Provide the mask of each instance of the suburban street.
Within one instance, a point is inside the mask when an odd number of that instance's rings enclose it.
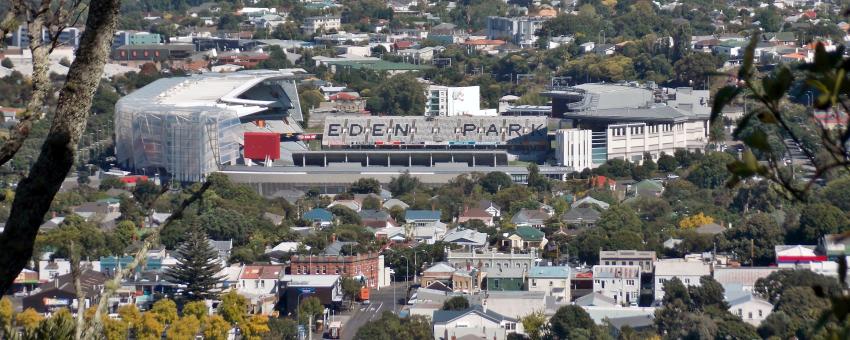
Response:
[[[353,339],[357,330],[369,321],[378,318],[385,311],[393,311],[394,305],[396,314],[403,306],[395,304],[397,300],[405,296],[407,287],[407,283],[394,283],[390,286],[379,290],[371,290],[370,302],[367,306],[362,304],[353,306],[351,311],[342,315],[343,321],[341,339],[348,340]],[[394,298],[394,289],[395,291],[395,301]]]

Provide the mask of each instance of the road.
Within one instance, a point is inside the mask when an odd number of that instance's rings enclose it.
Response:
[[[341,338],[344,340],[352,340],[358,329],[370,321],[380,318],[381,314],[386,311],[393,311],[398,312],[402,306],[396,305],[396,301],[406,295],[407,283],[393,283],[392,286],[383,288],[380,290],[372,290],[370,293],[370,303],[367,305],[356,305],[352,307],[353,312],[348,319],[342,326],[342,331]],[[395,300],[393,292],[395,288]]]

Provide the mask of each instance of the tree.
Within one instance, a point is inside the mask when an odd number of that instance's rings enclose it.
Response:
[[[41,321],[38,326],[35,332],[35,338],[40,339],[73,339],[75,335],[76,324],[73,317],[67,308],[62,308],[55,312],[48,318]]]
[[[546,325],[546,316],[541,312],[536,312],[526,316],[521,319],[524,331],[528,334],[531,340],[537,340],[541,339],[545,331]]]
[[[838,179],[828,182],[822,193],[823,197],[835,206],[844,211],[850,211],[850,176],[845,176]]]
[[[684,285],[679,278],[675,277],[671,279],[664,282],[662,288],[664,292],[663,303],[665,305],[672,303],[677,300],[682,301],[686,306],[692,304],[690,294],[688,290]]]
[[[631,208],[624,206],[616,205],[618,206],[613,206],[603,212],[596,224],[597,227],[609,232],[629,231],[636,232],[642,232],[642,222]]]
[[[707,224],[714,223],[714,218],[710,216],[706,216],[702,211],[694,215],[685,217],[679,221],[679,228],[684,229],[688,229],[697,228],[703,225]]]
[[[165,329],[165,325],[162,324],[154,314],[150,312],[143,313],[139,324],[134,324],[136,332],[137,339],[142,340],[160,340]]]
[[[596,325],[593,320],[589,315],[582,307],[573,305],[568,305],[559,308],[550,320],[550,325],[553,335],[560,339],[568,339],[572,338],[571,333],[576,329],[595,329]]]
[[[392,178],[388,186],[388,188],[394,197],[397,197],[413,191],[421,184],[418,178],[411,176],[409,172],[405,170],[400,176]]]
[[[168,340],[189,339],[194,338],[196,334],[200,332],[201,324],[199,320],[194,315],[188,315],[179,319],[179,321],[170,326],[166,333],[166,337]]]
[[[216,314],[217,315],[212,315],[205,320],[203,330],[203,334],[205,339],[217,340],[223,340],[227,339],[230,328],[230,324],[221,316]]]
[[[279,339],[292,340],[297,338],[297,322],[289,318],[271,318],[268,323],[269,329],[269,333],[266,338]]]
[[[108,340],[124,340],[128,339],[129,335],[129,330],[128,323],[124,320],[119,320],[113,319],[107,316],[102,316],[101,322],[103,325],[103,329],[104,337]]]
[[[708,78],[712,73],[716,72],[719,65],[718,58],[708,53],[691,53],[674,63],[674,67],[675,73],[678,77],[678,81],[692,86],[695,88],[704,88],[707,84]]]
[[[381,210],[382,206],[381,200],[379,198],[372,196],[368,196],[363,199],[362,204],[362,209],[365,210]]]
[[[396,315],[386,310],[380,318],[369,322],[359,328],[354,336],[354,340],[390,340],[397,339],[428,340],[434,338],[430,321],[424,317],[418,315],[405,318],[400,318]]]
[[[370,194],[368,193],[380,194],[381,190],[381,186],[379,181],[373,178],[361,178],[350,185],[349,192],[356,194]]]
[[[824,276],[813,272],[809,270],[781,270],[770,274],[766,277],[757,280],[754,288],[754,292],[772,304],[776,305],[781,298],[784,292],[793,287],[803,287],[808,288],[815,287],[819,287],[828,295],[836,293],[841,291],[838,281],[834,278]]]
[[[16,277],[31,258],[38,229],[54,198],[75,160],[76,149],[87,119],[94,92],[99,83],[110,48],[116,25],[120,6],[120,0],[105,0],[83,5],[88,7],[86,23],[80,42],[75,61],[69,71],[59,95],[52,123],[39,155],[26,177],[18,183],[14,202],[3,233],[0,237],[0,248],[5,250],[0,256],[0,291],[7,291]],[[28,107],[26,113],[0,149],[0,164],[6,163],[20,148],[27,136],[37,113],[41,113],[42,99],[48,93],[50,84],[47,75],[47,57],[50,48],[41,46],[37,39],[33,39],[33,77],[39,99],[30,101],[35,107]],[[29,32],[41,32],[44,21],[27,21]],[[74,11],[67,14],[55,16],[61,21],[53,27],[69,24]],[[25,4],[12,13],[23,17],[29,6]],[[12,21],[17,16],[11,14]]]
[[[299,306],[298,307],[298,319],[300,323],[305,324],[309,323],[311,316],[313,321],[323,313],[324,307],[319,299],[315,297],[309,296],[311,297],[302,298]],[[308,327],[312,327],[311,323]]]
[[[533,163],[528,165],[527,169],[529,173],[528,178],[528,186],[538,192],[545,192],[549,190],[551,185],[548,179],[544,176],[540,174],[539,167]]]
[[[496,194],[500,190],[509,188],[513,183],[511,177],[503,172],[494,171],[488,173],[479,180],[479,183],[484,190],[492,194]]]
[[[218,259],[218,254],[209,244],[206,237],[197,227],[193,227],[190,231],[188,238],[178,250],[176,256],[178,263],[165,273],[176,281],[187,286],[182,295],[189,300],[202,300],[217,297],[215,290],[222,278],[219,274],[222,268]]]
[[[785,237],[785,233],[781,226],[777,224],[773,217],[765,213],[758,213],[748,217],[736,227],[726,231],[718,241],[718,247],[723,250],[732,252],[744,263],[748,263],[758,265],[768,265],[774,261],[775,250],[775,246],[783,243]]]
[[[469,301],[465,297],[461,296],[455,296],[445,301],[442,307],[442,310],[459,311],[465,310],[469,308]]]
[[[221,302],[218,308],[218,313],[228,322],[232,325],[245,323],[248,300],[244,297],[240,295],[235,291],[232,290],[221,296]]]
[[[79,171],[78,174],[77,181],[78,185],[83,186],[88,185],[90,182],[89,175],[88,171]]]
[[[351,209],[347,207],[340,205],[336,205],[327,209],[336,217],[339,218],[340,224],[345,225],[361,225],[362,221],[358,213]]]
[[[208,308],[205,301],[190,301],[183,306],[182,313],[185,316],[193,316],[199,320],[204,320],[208,315]]]
[[[700,279],[700,286],[689,286],[688,289],[692,305],[692,309],[702,310],[710,306],[716,307],[722,310],[727,310],[728,306],[725,299],[723,286],[712,277],[710,276],[702,276]]]
[[[151,311],[160,323],[168,325],[178,319],[176,303],[172,300],[164,298],[155,302],[152,307]]]
[[[643,156],[643,161],[642,165],[650,174],[655,171],[659,169],[658,168],[657,164],[653,160],[651,154],[647,152],[645,152]]]
[[[425,110],[425,90],[423,86],[412,74],[406,73],[393,76],[378,85],[374,90],[368,100],[366,105],[367,109],[374,113],[379,113],[391,115],[408,116],[420,116],[424,114]]]
[[[141,313],[138,309],[134,304],[127,304],[118,308],[118,313],[121,320],[127,323],[134,325],[140,325],[142,317]]]
[[[0,61],[0,66],[2,66],[5,68],[10,69],[14,67],[14,65],[12,61],[7,56]]]
[[[836,207],[830,204],[821,203],[807,204],[803,208],[800,217],[800,224],[794,241],[800,244],[816,244],[821,236],[828,234],[834,234],[846,230],[848,226],[847,222],[848,218],[846,214]]]
[[[362,286],[361,282],[352,278],[348,277],[344,277],[341,282],[342,289],[344,296],[349,302],[350,307],[350,302],[354,300],[358,295]]]
[[[33,309],[32,308],[28,308],[15,316],[15,321],[16,325],[20,326],[25,330],[33,331],[37,328],[39,324],[44,318]]]
[[[269,48],[269,58],[259,63],[258,67],[264,69],[280,69],[289,68],[293,65],[287,58],[286,54],[280,46],[276,45],[271,45]]]
[[[709,154],[702,160],[697,163],[691,170],[686,179],[701,188],[713,189],[722,186],[730,176],[727,165],[733,162],[734,158],[727,153],[715,152]],[[700,52],[693,55],[700,55]]]
[[[268,325],[268,316],[262,315],[252,315],[244,324],[240,324],[240,328],[246,339],[251,340],[258,340],[262,338],[261,336],[270,332],[270,329]]]
[[[0,336],[2,336],[5,330],[10,328],[12,324],[14,310],[11,302],[9,298],[0,298]]]
[[[676,159],[672,156],[668,155],[662,152],[657,161],[658,169],[665,172],[672,172],[676,170],[678,166]]]

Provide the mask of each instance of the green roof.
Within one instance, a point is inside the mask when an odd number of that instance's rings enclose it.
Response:
[[[543,232],[535,228],[527,226],[521,226],[516,228],[515,234],[517,235],[525,241],[539,241],[543,239],[545,235]]]
[[[352,61],[329,61],[328,64],[338,66],[349,67],[353,69],[367,69],[377,71],[413,71],[424,70],[432,67],[429,65],[420,65],[405,63],[385,61],[386,60],[356,60]]]
[[[663,185],[657,181],[651,180],[646,179],[639,182],[634,185],[635,190],[644,190],[659,191],[657,192],[663,191]]]

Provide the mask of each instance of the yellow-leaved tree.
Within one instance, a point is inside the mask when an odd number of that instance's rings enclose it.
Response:
[[[688,229],[695,228],[701,226],[705,224],[714,223],[714,218],[710,216],[704,215],[701,211],[700,213],[683,218],[679,223],[679,227],[683,229]]]

